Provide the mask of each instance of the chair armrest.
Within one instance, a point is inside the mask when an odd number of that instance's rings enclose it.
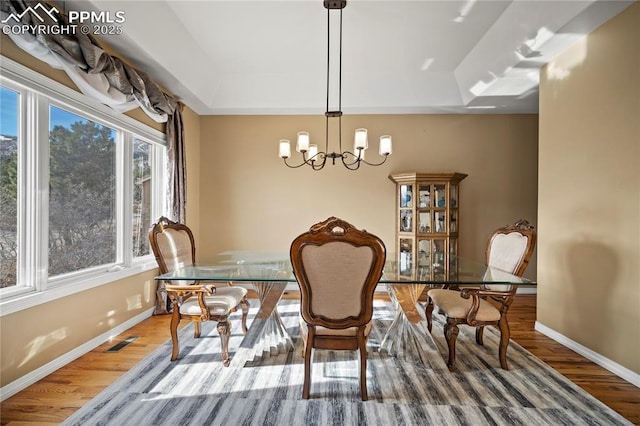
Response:
[[[473,288],[466,288],[461,291],[461,297],[468,299],[471,296],[489,296],[504,297],[511,296],[513,293],[510,291],[498,291],[485,289]]]
[[[167,284],[166,283],[165,288],[167,292],[174,292],[178,296],[183,296],[190,293],[203,293],[203,295],[211,295],[215,293],[216,289],[215,285],[211,284],[196,284],[184,286]]]
[[[497,291],[475,288],[464,288],[461,292],[460,297],[467,299],[472,298],[472,304],[466,316],[466,321],[469,326],[477,326],[478,322],[476,316],[480,306],[481,298],[488,297],[486,296],[500,298],[512,296],[512,292]]]
[[[178,299],[185,300],[193,295],[197,295],[198,304],[201,311],[200,320],[205,321],[209,320],[210,316],[209,310],[205,302],[205,296],[214,294],[216,290],[215,284],[196,284],[184,286],[167,284],[165,288],[168,294],[173,292],[173,296],[172,298],[174,306],[174,310],[179,309],[178,305],[183,302],[179,302]]]

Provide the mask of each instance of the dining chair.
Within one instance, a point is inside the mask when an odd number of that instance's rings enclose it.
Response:
[[[171,311],[170,332],[173,344],[171,357],[171,361],[177,359],[179,353],[178,334],[178,325],[182,319],[188,319],[194,323],[194,337],[199,339],[201,331],[200,323],[206,321],[217,321],[217,330],[221,339],[221,356],[224,367],[229,366],[230,362],[228,351],[231,326],[229,315],[240,307],[242,311],[242,331],[246,334],[247,330],[246,321],[249,309],[249,304],[246,297],[247,292],[245,288],[229,284],[217,285],[200,281],[167,281],[165,285],[166,291],[171,303]],[[165,217],[161,217],[151,228],[149,232],[150,243],[161,274],[171,272],[182,267],[195,264],[195,252],[196,248],[193,233],[186,225],[172,221]]]
[[[458,325],[467,325],[476,327],[476,343],[483,346],[483,337],[484,327],[488,325],[496,326],[500,330],[499,359],[502,369],[508,370],[506,354],[510,338],[510,332],[507,316],[508,310],[513,301],[517,289],[517,285],[487,284],[476,288],[466,288],[455,290],[445,288],[429,290],[427,304],[425,309],[428,330],[432,332],[432,314],[436,305],[439,313],[446,316],[444,332],[449,351],[447,364],[450,371],[456,371],[456,342],[459,331]],[[496,230],[489,239],[486,250],[487,274],[505,272],[521,277],[528,264],[536,243],[536,233],[533,226],[525,220],[520,220],[513,224]]]
[[[343,350],[359,351],[360,393],[363,401],[367,400],[366,370],[367,360],[366,345],[370,330],[373,311],[373,297],[376,285],[381,277],[386,257],[385,245],[380,238],[363,230],[359,230],[344,220],[332,216],[326,220],[316,224],[295,239],[290,248],[290,256],[294,274],[299,284],[301,296],[300,309],[300,327],[303,340],[304,368],[303,399],[310,399],[311,367],[314,349]]]

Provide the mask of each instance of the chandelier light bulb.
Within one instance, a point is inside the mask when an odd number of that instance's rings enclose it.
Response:
[[[310,144],[308,148],[308,157],[310,161],[315,161],[319,159],[317,157],[318,153],[318,146],[314,144]]]
[[[285,139],[281,139],[279,143],[279,157],[285,159],[289,158],[291,154],[290,141]]]
[[[356,129],[355,134],[354,143],[354,147],[356,151],[359,149],[363,149],[363,150],[368,148],[368,142],[367,129],[363,128],[358,128],[360,129]]]
[[[389,135],[384,135],[380,137],[379,154],[384,156],[389,155],[392,153],[392,137]]]
[[[309,150],[310,146],[309,132],[298,132],[297,135],[297,139],[296,150],[303,153]]]

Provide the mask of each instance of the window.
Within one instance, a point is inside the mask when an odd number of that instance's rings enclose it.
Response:
[[[124,115],[118,113],[7,59],[0,63],[0,228],[0,297],[1,315],[36,304],[112,281],[156,267],[149,248],[147,233],[153,218],[162,216],[164,203],[164,174],[166,158],[165,138],[163,134]],[[10,301],[32,297],[35,301],[14,309],[5,309]]]
[[[152,221],[151,214],[151,188],[155,185],[151,171],[151,160],[150,155],[153,151],[153,147],[151,144],[139,139],[134,139],[133,152],[133,205],[133,217],[133,250],[132,254],[134,258],[150,254],[151,253],[148,237],[148,230],[150,229]]]
[[[53,276],[97,266],[115,263],[117,239],[116,230],[116,131],[75,114],[50,105],[49,148],[49,191],[48,274]]]
[[[18,133],[20,93],[5,87],[0,87],[0,137],[0,288],[10,287],[15,285],[17,277],[17,229],[18,185],[17,180],[18,166]]]

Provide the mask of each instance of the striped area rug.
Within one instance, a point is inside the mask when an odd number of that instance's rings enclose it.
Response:
[[[393,307],[386,302],[376,302],[374,326],[369,342],[367,374],[369,401],[362,402],[359,395],[357,354],[349,351],[315,351],[310,400],[302,400],[303,362],[297,325],[298,305],[292,301],[282,301],[278,309],[296,344],[296,351],[257,358],[242,368],[223,368],[220,362],[219,340],[214,323],[204,324],[201,339],[194,339],[192,326],[185,327],[180,333],[181,351],[179,360],[169,362],[172,344],[168,341],[65,421],[66,425],[309,425],[626,425],[630,423],[543,363],[514,342],[510,344],[508,355],[510,371],[500,369],[497,354],[498,334],[492,329],[485,330],[485,347],[477,345],[471,328],[461,328],[457,349],[458,372],[450,373],[444,364],[447,353],[440,315],[435,316],[433,340],[425,333],[422,343],[432,359],[427,365],[402,356],[394,357],[377,350],[386,329],[392,321]],[[231,350],[242,340],[238,316],[234,316]]]

